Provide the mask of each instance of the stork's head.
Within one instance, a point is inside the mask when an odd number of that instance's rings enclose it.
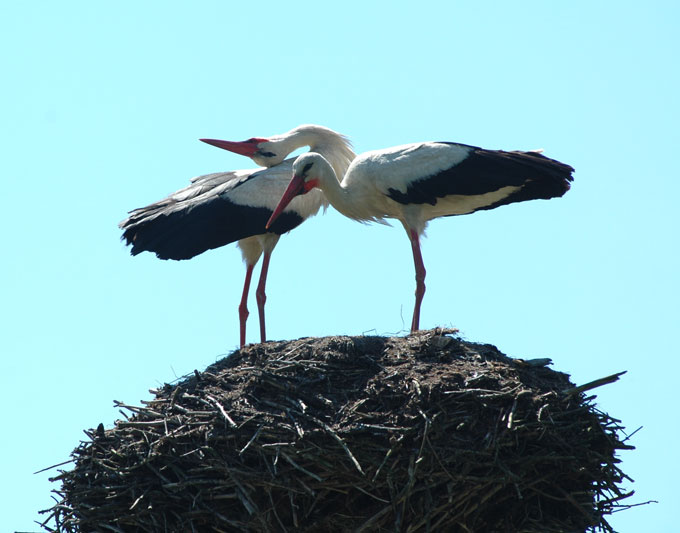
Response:
[[[287,147],[283,146],[281,141],[275,138],[270,139],[255,137],[240,142],[236,142],[214,139],[199,139],[203,142],[238,154],[244,155],[252,159],[257,165],[265,167],[272,167],[282,162],[288,155],[290,151]]]
[[[267,223],[266,228],[270,227],[286,207],[296,196],[305,194],[315,187],[319,186],[323,173],[323,169],[329,169],[331,168],[327,161],[320,155],[316,153],[311,152],[300,155],[293,164],[293,176],[281,199]]]

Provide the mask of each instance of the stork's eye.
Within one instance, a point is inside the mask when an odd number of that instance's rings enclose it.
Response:
[[[313,163],[309,162],[311,163],[308,163],[304,166],[302,171],[302,175],[306,175],[313,165]]]
[[[268,152],[258,151],[258,154],[264,157],[276,157],[276,154],[272,152]]]

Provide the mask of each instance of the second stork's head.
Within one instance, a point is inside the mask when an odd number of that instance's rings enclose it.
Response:
[[[257,165],[265,167],[272,167],[282,162],[289,154],[291,150],[285,144],[285,139],[281,138],[266,138],[254,137],[243,141],[237,142],[214,139],[199,139],[203,142],[251,158]]]
[[[307,145],[311,151],[323,153],[341,178],[347,167],[355,156],[351,148],[351,144],[347,138],[341,134],[322,126],[311,124],[303,124],[285,133],[271,136],[266,138],[260,137],[254,137],[244,141],[236,142],[213,139],[201,139],[202,142],[249,157],[257,164],[268,168],[279,164],[294,151]]]
[[[225,150],[250,157],[256,164],[262,167],[271,167],[277,165],[287,157],[290,152],[283,147],[281,140],[273,139],[268,139],[261,137],[252,137],[244,141],[223,141],[219,139],[200,139],[204,142]]]

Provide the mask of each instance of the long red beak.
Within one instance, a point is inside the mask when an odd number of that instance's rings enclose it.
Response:
[[[303,193],[305,185],[304,179],[300,176],[294,175],[265,227],[269,229],[270,227],[280,215],[289,203],[297,196]]]
[[[236,142],[214,139],[199,139],[201,141],[214,146],[220,148],[242,155],[250,157],[254,155],[258,150],[257,143],[250,141]]]

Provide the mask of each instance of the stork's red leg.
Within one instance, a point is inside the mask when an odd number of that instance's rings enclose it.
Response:
[[[246,323],[249,313],[247,306],[247,300],[254,264],[248,264],[247,267],[243,291],[242,298],[238,308],[239,312],[240,328],[240,345],[242,348],[245,344],[246,334]]]
[[[268,271],[271,254],[270,252],[265,251],[263,255],[263,263],[260,277],[256,293],[256,298],[258,307],[260,326],[261,342],[266,342],[265,313],[266,294],[265,291],[266,280]]]
[[[416,279],[415,304],[412,321],[411,332],[416,332],[419,328],[419,319],[422,300],[426,289],[424,281],[426,275],[426,271],[422,257],[419,240],[419,235],[415,230],[411,229],[409,232],[409,237],[411,242],[414,260]]]

